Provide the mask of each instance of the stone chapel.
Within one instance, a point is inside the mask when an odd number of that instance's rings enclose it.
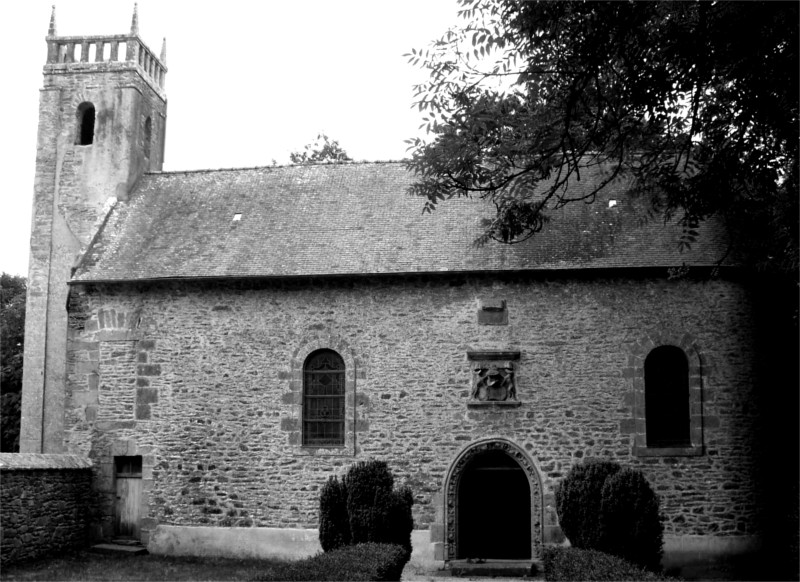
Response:
[[[121,35],[59,36],[52,16],[40,103],[25,347],[22,452],[80,454],[92,460],[97,507],[95,538],[131,537],[160,553],[303,555],[317,551],[318,494],[323,482],[358,460],[382,459],[414,493],[414,560],[447,565],[466,558],[537,560],[545,543],[564,543],[555,508],[554,489],[573,464],[595,456],[641,469],[661,498],[665,528],[665,560],[743,552],[758,546],[764,529],[762,510],[768,493],[760,484],[758,330],[752,284],[726,252],[727,239],[719,223],[705,223],[692,249],[679,252],[680,226],[645,219],[644,206],[615,181],[592,205],[567,205],[542,232],[520,245],[472,245],[491,209],[479,200],[455,199],[429,215],[406,191],[415,178],[400,161],[164,172],[166,51],[156,54],[141,41],[135,11],[130,32]],[[601,176],[597,169],[574,187],[588,187]]]

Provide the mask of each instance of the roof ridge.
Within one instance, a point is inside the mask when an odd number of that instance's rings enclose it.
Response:
[[[408,160],[363,160],[359,161],[345,161],[314,163],[290,164],[255,166],[250,166],[219,168],[189,169],[180,170],[154,171],[153,170],[145,172],[145,175],[204,173],[225,172],[249,170],[280,169],[297,167],[318,166],[353,166],[374,164],[377,165],[406,164]]]

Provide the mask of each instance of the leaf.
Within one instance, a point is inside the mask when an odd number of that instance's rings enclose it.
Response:
[[[761,253],[759,261],[798,265],[797,224],[774,228],[774,216],[797,216],[798,115],[798,28],[784,25],[798,20],[798,3],[697,3],[505,2],[498,0],[463,1],[459,14],[462,20],[422,51],[412,50],[411,56],[425,54],[415,64],[430,73],[429,81],[414,89],[417,109],[425,112],[431,139],[412,150],[412,164],[422,177],[454,177],[460,185],[453,191],[461,196],[480,183],[489,198],[524,201],[531,191],[524,181],[506,187],[503,178],[526,167],[536,176],[568,176],[562,187],[551,192],[561,206],[595,196],[572,195],[573,183],[591,176],[582,160],[617,164],[634,184],[630,191],[653,207],[642,221],[671,220],[678,216],[719,216],[737,230],[732,238],[748,256]],[[541,224],[536,213],[521,211],[502,214],[492,231],[496,238],[510,240],[518,233],[536,230]],[[681,250],[702,236],[697,222],[682,221]],[[772,79],[766,91],[764,78]]]

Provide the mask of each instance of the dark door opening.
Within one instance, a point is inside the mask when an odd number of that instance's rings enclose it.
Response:
[[[526,474],[516,461],[501,451],[489,451],[476,456],[464,470],[459,483],[457,502],[457,559],[512,560],[525,560],[531,558],[531,513],[530,488]]]

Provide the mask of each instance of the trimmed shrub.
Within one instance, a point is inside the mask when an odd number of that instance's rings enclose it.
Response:
[[[395,544],[383,544],[370,542],[347,547],[340,550],[340,558],[344,568],[353,568],[353,564],[359,564],[359,569],[369,574],[368,580],[383,581],[399,581],[408,558],[405,549]],[[332,578],[338,580],[352,580],[343,571],[341,576]]]
[[[393,491],[380,490],[377,495],[373,515],[373,526],[371,534],[371,541],[382,543],[397,544],[404,548],[410,556],[412,550],[411,539],[411,533],[413,529],[412,507],[413,503],[413,495],[409,487],[402,487],[401,489]]]
[[[406,551],[397,545],[386,544],[366,543],[357,545],[345,546],[331,551],[318,554],[304,560],[274,563],[266,570],[253,579],[259,581],[283,580],[288,581],[324,581],[337,580],[360,581],[399,581],[406,561]]]
[[[393,487],[394,479],[385,461],[372,460],[359,462],[351,466],[344,479],[347,492],[347,501],[346,505],[349,518],[351,539],[353,544],[379,540],[374,539],[375,532],[380,530],[382,517],[377,510],[377,503],[379,499],[391,494]]]
[[[411,535],[413,530],[413,522],[412,507],[414,502],[412,490],[408,486],[404,486],[394,492],[394,502],[390,510],[389,516],[392,526],[390,530],[390,535],[387,541],[390,543],[399,545],[405,549],[410,559],[412,549]]]
[[[609,477],[603,486],[600,510],[602,529],[602,550],[618,556],[651,570],[659,570],[663,547],[663,527],[659,510],[659,499],[642,473],[634,469],[626,468]]]
[[[619,472],[621,468],[616,462],[593,459],[588,459],[583,463],[574,466],[556,488],[556,506],[562,531],[569,540],[572,546],[577,548],[600,549],[602,530],[599,511],[602,497],[602,490],[607,478]]]
[[[411,536],[413,525],[412,509],[413,495],[409,487],[393,490],[394,478],[385,462],[374,460],[353,464],[341,482],[332,476],[322,488],[320,499],[320,542],[325,552],[351,544],[361,544],[369,542],[401,546],[405,557],[403,564],[409,560],[412,551]]]
[[[339,481],[336,476],[331,476],[323,486],[320,495],[319,537],[322,548],[326,552],[348,545],[351,539],[350,532],[349,518],[347,510],[347,491],[344,481]]]
[[[622,581],[626,580],[645,581],[664,581],[676,579],[663,576],[646,570],[619,557],[604,553],[596,550],[552,546],[544,548],[543,556],[544,576],[547,581]]]
[[[574,466],[556,489],[556,505],[563,532],[575,548],[594,549],[621,557],[638,565],[655,571],[659,569],[663,547],[663,529],[659,508],[659,499],[641,472],[632,468],[623,469],[615,462],[595,460],[588,460],[582,464]]]

